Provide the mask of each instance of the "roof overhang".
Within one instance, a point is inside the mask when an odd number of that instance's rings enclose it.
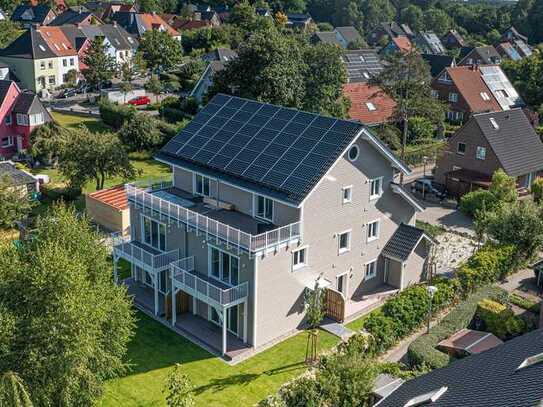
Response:
[[[409,203],[413,206],[417,212],[422,212],[425,208],[410,194],[401,186],[397,184],[393,183],[391,183],[391,187],[393,192],[401,196],[402,197]]]
[[[390,149],[379,140],[376,136],[372,134],[370,130],[366,128],[363,128],[360,136],[362,139],[367,141],[381,154],[390,162],[392,166],[400,171],[405,175],[409,175],[412,173],[411,169],[398,158],[394,154]]]

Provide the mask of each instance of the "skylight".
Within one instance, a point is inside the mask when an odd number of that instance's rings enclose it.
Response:
[[[518,367],[517,370],[518,370],[543,362],[543,353],[541,353],[529,357],[524,360]]]
[[[362,62],[365,62],[365,60],[364,56],[360,55],[359,57]]]
[[[39,44],[39,48],[43,51],[46,51],[45,47],[43,45]]]
[[[480,93],[480,94],[483,100],[487,101],[491,99],[490,98],[488,94],[489,93],[483,92]]]
[[[375,105],[374,104],[370,102],[367,102],[365,103],[369,111],[375,111],[376,109]]]
[[[492,124],[493,128],[497,130],[499,129],[499,126],[495,119],[495,118],[492,117],[489,119],[491,124]]]
[[[449,388],[445,386],[436,390],[413,398],[408,401],[403,407],[414,407],[428,404],[436,402],[447,390]]]

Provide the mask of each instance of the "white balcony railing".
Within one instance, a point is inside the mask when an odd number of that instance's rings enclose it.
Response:
[[[173,281],[176,286],[207,303],[211,302],[223,307],[244,300],[248,294],[248,283],[244,282],[236,286],[224,289],[210,281],[197,276],[194,270],[194,257],[188,257],[170,264],[170,268],[174,277]]]
[[[257,235],[252,235],[193,211],[179,204],[157,196],[152,193],[162,189],[166,189],[172,186],[171,182],[162,182],[158,183],[150,183],[146,185],[139,184],[126,184],[126,189],[128,201],[140,206],[157,212],[169,218],[185,224],[212,237],[225,243],[253,253],[287,242],[301,238],[301,222],[297,222]]]
[[[179,250],[175,249],[170,251],[159,253],[154,253],[133,242],[129,236],[122,237],[119,233],[113,233],[112,238],[113,254],[137,265],[156,271],[167,268],[169,264],[179,259]]]

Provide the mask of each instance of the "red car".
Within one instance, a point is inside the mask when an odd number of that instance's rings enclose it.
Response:
[[[149,97],[147,96],[140,96],[129,100],[127,103],[136,106],[147,105],[151,103],[151,101]]]

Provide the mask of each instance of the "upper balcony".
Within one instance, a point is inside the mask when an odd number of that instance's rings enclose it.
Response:
[[[133,241],[130,237],[124,237],[119,233],[114,233],[112,236],[113,256],[117,258],[123,258],[133,264],[152,272],[160,271],[168,268],[169,264],[179,259],[179,250],[175,249],[170,251],[162,252],[149,246],[137,241]]]
[[[246,300],[248,293],[248,283],[244,282],[235,286],[229,286],[219,281],[203,275],[199,275],[195,272],[194,263],[194,257],[188,257],[175,262],[170,265],[173,278],[172,282],[176,290],[180,289],[197,298],[217,308],[226,308],[240,303]]]
[[[297,222],[281,227],[276,227],[270,223],[262,222],[250,216],[235,210],[219,202],[215,205],[211,202],[204,202],[203,197],[197,197],[174,187],[171,182],[159,182],[157,183],[135,183],[126,185],[126,190],[129,203],[134,205],[138,208],[158,215],[167,219],[171,222],[182,223],[199,233],[205,234],[207,238],[223,243],[240,251],[245,251],[252,254],[276,247],[281,244],[301,240],[301,222]]]

